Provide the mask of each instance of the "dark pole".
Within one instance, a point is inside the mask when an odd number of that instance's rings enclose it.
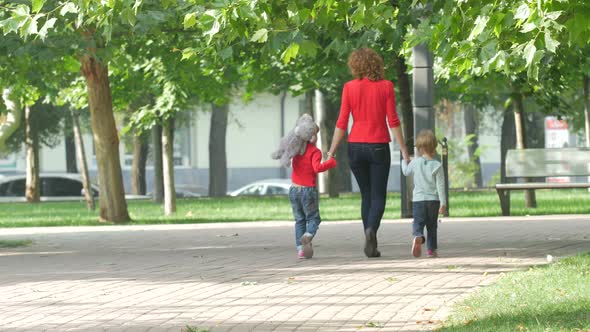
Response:
[[[448,165],[448,146],[447,139],[445,136],[442,140],[441,144],[442,150],[442,163],[444,175],[444,182],[445,194],[447,203],[446,210],[444,217],[448,217],[449,215],[449,208],[450,204],[449,193],[449,181],[448,174],[449,176]]]
[[[413,48],[414,63],[413,66],[413,104],[414,126],[414,135],[417,135],[421,129],[431,129],[434,133],[435,129],[434,112],[433,108],[434,102],[434,89],[433,64],[433,55],[425,45],[418,45]],[[411,202],[404,201],[402,194],[402,217],[412,217]],[[408,140],[415,142],[415,138],[405,138]],[[407,151],[411,154],[414,154],[414,151]],[[410,208],[408,211],[408,205]]]

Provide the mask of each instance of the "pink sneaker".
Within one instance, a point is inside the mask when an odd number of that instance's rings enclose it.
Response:
[[[428,249],[427,252],[427,257],[430,258],[434,258],[438,257],[437,251],[436,250]]]
[[[298,259],[305,259],[305,256],[303,250],[299,250],[297,255]]]

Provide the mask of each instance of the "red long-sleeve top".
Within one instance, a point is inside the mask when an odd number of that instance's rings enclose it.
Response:
[[[331,158],[324,162],[321,162],[322,154],[320,150],[312,143],[308,143],[304,155],[296,155],[292,160],[292,164],[293,170],[291,178],[293,183],[301,186],[312,187],[316,187],[317,174],[332,168],[336,167],[337,164],[335,159]]]
[[[390,128],[398,127],[400,122],[396,112],[395,96],[393,83],[388,80],[372,81],[367,78],[351,80],[345,84],[343,89],[340,113],[336,125],[336,127],[346,131],[348,128],[348,120],[352,111],[353,123],[348,139],[349,142],[360,143],[384,143],[392,141],[387,126],[388,124]]]

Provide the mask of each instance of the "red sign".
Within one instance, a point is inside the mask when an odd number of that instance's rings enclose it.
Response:
[[[549,117],[548,117],[545,119],[546,123],[546,129],[568,129],[568,124],[567,122],[563,120],[559,120],[555,118]]]

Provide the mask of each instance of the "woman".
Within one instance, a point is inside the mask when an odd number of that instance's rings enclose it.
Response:
[[[365,243],[364,252],[367,257],[380,257],[381,254],[377,248],[377,233],[385,208],[388,178],[391,161],[389,144],[392,135],[399,145],[404,159],[409,162],[407,151],[396,110],[393,83],[384,79],[384,67],[382,58],[370,48],[360,48],[351,54],[348,61],[348,66],[355,79],[348,82],[344,85],[342,96],[341,107],[328,157],[333,157],[348,127],[349,116],[352,112],[353,124],[348,139],[348,149],[350,165],[352,171],[360,188],[362,200],[361,212],[365,235]]]

